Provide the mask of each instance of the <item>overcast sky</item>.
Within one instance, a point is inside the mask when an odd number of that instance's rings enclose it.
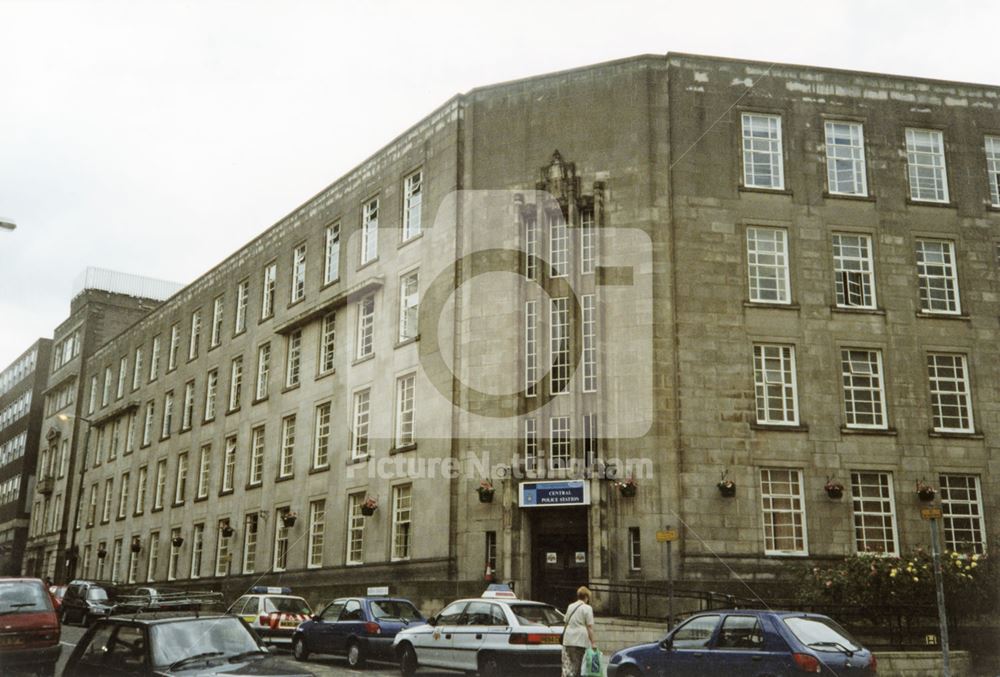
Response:
[[[18,222],[15,233],[0,231],[0,369],[67,316],[74,277],[91,265],[188,283],[456,93],[481,85],[642,53],[679,51],[999,84],[1000,70],[991,51],[1000,13],[997,3],[927,2],[668,2],[506,0],[490,2],[282,2],[0,0],[0,217]]]

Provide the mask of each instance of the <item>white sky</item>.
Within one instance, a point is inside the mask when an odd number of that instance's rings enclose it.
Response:
[[[671,2],[507,0],[491,2],[281,2],[0,0],[0,217],[18,222],[15,233],[0,231],[0,369],[67,317],[73,279],[88,264],[188,283],[456,93],[481,85],[638,54],[680,51],[998,84],[1000,75],[992,48],[1000,18],[1000,3],[867,1]]]

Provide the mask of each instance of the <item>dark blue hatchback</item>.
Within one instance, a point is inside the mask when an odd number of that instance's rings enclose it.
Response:
[[[396,634],[404,628],[425,624],[426,620],[409,600],[399,598],[375,597],[339,598],[327,605],[321,612],[299,625],[292,638],[292,647],[295,658],[304,661],[313,653],[346,655],[350,667],[362,667],[367,659],[395,661],[392,644]]]
[[[615,653],[609,661],[607,677],[632,677],[647,676],[692,677],[717,674],[729,677],[772,677],[810,673],[836,674],[841,677],[876,675],[877,662],[873,654],[863,647],[833,620],[823,615],[797,612],[746,610],[726,610],[701,613],[688,619],[658,642],[631,647]]]

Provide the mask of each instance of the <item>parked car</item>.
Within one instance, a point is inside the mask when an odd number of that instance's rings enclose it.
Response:
[[[49,594],[42,580],[33,578],[5,578],[0,578],[0,663],[3,675],[32,674],[45,677],[53,675],[61,651],[59,622]]]
[[[253,586],[248,593],[238,598],[226,612],[231,615],[240,616],[265,642],[290,648],[293,635],[300,624],[310,618],[313,612],[305,599],[291,594],[291,588],[283,587]]]
[[[337,599],[326,606],[321,612],[299,625],[292,638],[292,649],[296,659],[305,660],[313,653],[341,654],[346,656],[348,664],[352,667],[362,667],[369,658],[379,660],[394,660],[393,640],[399,631],[409,627],[425,624],[425,619],[409,600],[384,597],[358,597]]]
[[[65,626],[75,622],[87,626],[95,620],[109,616],[112,612],[118,591],[114,584],[88,580],[75,580],[70,582],[64,595],[60,615],[61,621]]]
[[[67,586],[63,585],[51,585],[48,589],[53,601],[53,604],[56,612],[60,612],[63,597],[64,597]]]
[[[478,673],[482,677],[496,677],[500,675],[521,675],[530,672],[558,675],[561,667],[561,637],[564,619],[557,609],[547,604],[518,599],[507,586],[493,585],[482,597],[455,601],[445,607],[442,611],[428,619],[427,624],[402,630],[395,636],[394,647],[403,677],[410,677],[420,667],[426,666]]]
[[[98,621],[86,632],[69,657],[62,677],[105,677],[122,674],[194,677],[226,675],[253,675],[257,677],[315,677],[313,673],[304,670],[293,662],[274,657],[240,618],[218,614],[193,615],[185,612],[162,612],[116,616]]]
[[[138,610],[149,611],[196,611],[202,608],[206,602],[216,602],[221,601],[221,596],[216,593],[189,592],[167,587],[147,587],[143,586],[120,591],[114,601],[112,614],[133,612]],[[211,599],[214,594],[218,599]]]
[[[877,674],[877,659],[833,620],[823,615],[797,612],[746,610],[727,610],[701,613],[691,617],[658,642],[628,648],[613,654],[608,665],[607,677],[633,677],[668,674],[672,677],[691,677],[709,674],[723,674],[729,677],[756,677],[760,675],[784,675],[802,673],[823,673],[845,677]]]

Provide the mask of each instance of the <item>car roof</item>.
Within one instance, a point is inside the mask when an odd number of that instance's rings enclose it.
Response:
[[[43,580],[38,578],[28,577],[9,577],[5,576],[0,578],[0,583],[12,583],[16,582],[31,583],[36,583],[40,584],[44,586],[45,584]]]
[[[361,596],[351,596],[339,597],[333,600],[333,602],[344,602],[352,600],[369,601],[381,601],[404,602],[412,604],[410,600],[404,598],[385,596],[367,596],[363,595]]]
[[[777,609],[743,609],[733,608],[731,609],[714,609],[702,611],[691,615],[689,618],[700,616],[713,615],[729,615],[733,614],[746,615],[769,615],[785,617],[829,618],[822,614],[809,612]]]
[[[488,602],[512,605],[512,604],[542,606],[556,608],[555,606],[547,603],[523,599],[497,598],[492,598],[474,597],[472,598],[466,598],[455,600],[449,604],[456,602]]]
[[[141,612],[134,614],[123,614],[106,618],[101,622],[122,623],[138,623],[150,625],[183,621],[188,620],[223,619],[231,619],[235,617],[218,612],[207,612],[195,614],[189,611],[157,611],[153,612]]]

